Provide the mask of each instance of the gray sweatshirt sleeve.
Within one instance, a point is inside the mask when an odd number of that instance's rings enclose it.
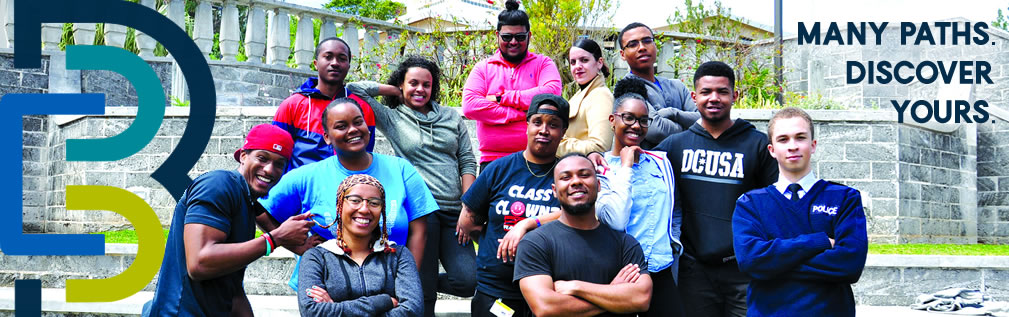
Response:
[[[366,101],[371,107],[375,115],[376,122],[376,126],[384,131],[385,127],[390,127],[394,122],[395,110],[391,109],[385,104],[378,101],[375,97],[379,96],[379,83],[367,81],[360,81],[346,84],[346,88],[354,94],[357,95]]]
[[[392,306],[391,296],[384,294],[361,297],[355,299],[329,303],[317,303],[305,292],[313,286],[318,286],[325,289],[324,270],[328,269],[323,258],[323,252],[329,252],[319,248],[313,248],[306,252],[302,258],[298,283],[298,297],[299,309],[302,316],[374,316],[390,310]],[[342,265],[340,262],[333,265]]]
[[[402,252],[398,256],[398,271],[395,282],[396,293],[399,305],[388,312],[385,316],[422,316],[424,312],[424,302],[420,279],[414,259],[410,251],[404,247],[399,247],[396,252]]]
[[[459,138],[457,153],[457,157],[459,169],[459,174],[460,176],[465,174],[476,175],[476,160],[475,155],[473,152],[471,143],[467,128],[464,120],[459,120],[458,132]],[[447,111],[455,111],[451,109],[444,109]]]

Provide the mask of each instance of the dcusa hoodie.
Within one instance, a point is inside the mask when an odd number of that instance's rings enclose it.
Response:
[[[670,136],[655,148],[666,152],[675,173],[676,186],[680,192],[682,212],[682,238],[685,254],[707,264],[720,264],[734,261],[732,229],[732,215],[737,198],[751,190],[765,187],[775,182],[778,176],[777,164],[767,151],[768,139],[766,134],[759,131],[750,123],[742,119],[735,119],[734,124],[716,139],[697,122],[687,130]]]

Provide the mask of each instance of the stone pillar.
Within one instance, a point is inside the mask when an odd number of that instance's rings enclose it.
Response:
[[[0,8],[3,8],[3,12],[0,16],[0,23],[3,27],[3,30],[0,30],[0,39],[4,42],[0,42],[3,47],[13,48],[14,38],[14,23],[13,18],[14,14],[13,5],[13,0],[0,0]]]
[[[267,64],[274,65],[285,65],[290,51],[290,46],[289,31],[290,26],[288,9],[282,8],[278,8],[270,11],[269,18],[269,31],[267,39]]]
[[[214,33],[213,26],[213,19],[212,12],[213,10],[209,1],[205,1],[197,0],[197,5],[194,19],[193,36],[194,41],[205,58],[209,55],[212,50]]]
[[[366,29],[364,41],[364,48],[361,54],[373,54],[379,45],[379,37],[378,30],[370,27]]]
[[[95,23],[74,23],[73,28],[75,43],[77,45],[93,45],[95,39],[96,25]]]
[[[320,28],[320,32],[319,39],[320,41],[324,39],[337,36],[336,35],[335,23],[331,19],[323,17],[322,22]]]
[[[183,101],[187,100],[186,96],[187,86],[184,76],[177,62],[173,64],[171,88],[171,97]],[[168,3],[167,17],[184,30],[185,28],[185,4],[184,0],[166,0]],[[169,52],[169,57],[172,57]]]
[[[262,63],[263,61],[266,39],[266,32],[264,28],[265,24],[265,13],[262,7],[256,4],[252,4],[249,8],[247,18],[245,39],[244,43],[245,47],[245,53],[248,58],[248,62],[257,63]]]
[[[105,45],[123,48],[125,45],[127,28],[122,25],[108,23],[104,23],[104,27]]]
[[[400,46],[397,42],[400,38],[402,32],[391,30],[387,30],[386,33],[387,34],[386,39],[387,43],[386,52],[386,63],[390,63],[390,64],[398,62],[398,58]]]
[[[359,36],[359,32],[357,26],[350,22],[343,22],[343,34],[342,39],[349,45],[352,56],[357,57],[360,53]]]
[[[314,50],[315,47],[314,42],[313,25],[312,16],[302,13],[297,24],[296,36],[294,48],[294,57],[298,69],[308,70],[310,69],[309,65],[312,63]]]
[[[59,51],[59,44],[61,40],[62,35],[62,31],[63,23],[44,23],[42,26],[42,40],[44,45],[44,49],[54,51]]]
[[[234,1],[230,0],[225,0],[220,25],[220,32],[219,43],[222,56],[221,61],[235,61],[235,57],[238,52],[239,28],[239,11]]]
[[[149,36],[143,33],[138,30],[135,30],[135,37],[136,45],[139,51],[139,56],[144,57],[152,57],[154,56],[153,52],[155,48],[156,44],[154,40]],[[148,7],[154,9],[155,0],[140,0],[140,4]]]

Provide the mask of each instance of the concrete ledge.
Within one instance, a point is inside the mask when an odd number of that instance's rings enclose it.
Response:
[[[153,298],[153,292],[140,292],[120,301],[95,303],[66,303],[66,289],[59,289],[43,288],[42,293],[42,311],[63,314],[69,313],[107,315],[139,315],[144,304]],[[296,296],[277,296],[249,295],[249,300],[256,316],[299,316],[299,310]],[[448,317],[470,316],[470,302],[466,300],[439,300],[435,306],[436,316]],[[0,315],[14,310],[14,288],[8,287],[0,287]]]
[[[866,267],[906,267],[964,269],[980,269],[984,268],[1009,270],[1009,256],[940,256],[932,255],[928,256],[918,255],[869,255],[866,262]]]

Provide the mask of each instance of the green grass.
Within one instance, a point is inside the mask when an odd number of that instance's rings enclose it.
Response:
[[[886,244],[869,244],[869,254],[895,254],[918,255],[957,255],[980,256],[1009,256],[1009,245],[985,245],[981,244],[969,245],[939,244],[898,244],[894,245]]]
[[[93,234],[105,234],[105,243],[116,243],[137,244],[138,242],[137,236],[135,231],[131,229],[122,230],[101,232],[96,232]],[[169,233],[169,229],[163,229],[163,233],[165,238],[167,239]],[[254,237],[259,237],[262,233],[258,228]]]

